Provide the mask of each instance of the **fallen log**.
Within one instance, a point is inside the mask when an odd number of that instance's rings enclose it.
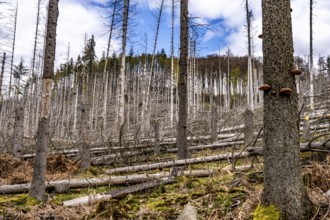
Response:
[[[217,143],[205,145],[201,145],[189,147],[189,151],[199,151],[207,149],[220,148],[224,148],[233,146],[238,145],[243,145],[244,143],[244,141],[232,141],[234,142]],[[172,149],[168,149],[167,152],[169,152],[174,153],[178,151],[177,147]]]
[[[119,153],[115,154],[107,155],[93,159],[92,160],[92,165],[97,166],[103,165],[114,164],[116,159],[120,159],[141,155],[146,155],[151,153],[155,153],[153,148],[148,148],[146,149],[141,149],[140,151],[130,152],[124,152],[123,154],[119,154]],[[234,142],[216,143],[212,144],[204,145],[193,146],[188,148],[190,152],[197,151],[201,151],[207,149],[224,148],[231,147],[237,145],[241,145],[245,143],[242,141],[232,141]],[[179,150],[176,148],[171,148],[165,149],[163,148],[165,147],[161,148],[161,152],[174,153],[175,153]]]
[[[301,152],[316,151],[322,150],[326,151],[330,151],[330,141],[326,142],[322,142],[304,143],[300,144],[300,150]],[[245,149],[248,152],[252,155],[262,155],[263,153],[263,148],[261,147],[249,147]]]
[[[135,166],[123,167],[116,168],[110,169],[105,171],[106,174],[113,174],[126,173],[143,171],[157,169],[162,168],[166,168],[175,166],[179,166],[193,164],[212,162],[217,161],[236,158],[243,158],[249,156],[249,152],[242,152],[240,153],[229,153],[212,156],[210,156],[195,158],[176,160],[157,163],[140,165]]]
[[[118,153],[114,154],[106,155],[92,159],[92,162],[91,162],[93,166],[97,166],[113,163],[115,159],[122,158],[136,156],[144,154],[149,154],[154,152],[154,149],[150,148],[146,148],[148,149],[142,149],[138,151],[130,151],[122,153]]]
[[[53,181],[46,183],[46,191],[49,192],[59,193],[63,193],[71,189],[83,188],[92,187],[109,186],[120,185],[126,185],[139,183],[167,177],[172,175],[170,172],[160,172],[162,173],[150,174],[142,174],[121,176],[105,177],[99,178],[81,179],[61,180],[57,181]],[[0,186],[0,194],[11,194],[24,193],[30,191],[30,183],[26,184],[22,184],[6,185]],[[215,170],[209,169],[211,170],[196,170],[184,171],[178,174],[181,175],[195,177],[204,177],[209,176],[215,173]]]
[[[68,200],[63,202],[63,206],[70,206],[89,205],[94,204],[99,201],[106,200],[112,198],[121,198],[129,194],[140,191],[157,187],[161,185],[162,184],[169,184],[175,182],[175,178],[173,177],[167,177],[161,179],[134,185],[120,189],[113,190],[105,193],[100,194],[96,194],[79,198],[71,200]]]

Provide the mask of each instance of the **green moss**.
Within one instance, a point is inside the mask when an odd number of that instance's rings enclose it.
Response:
[[[30,206],[34,206],[40,204],[40,202],[38,202],[35,198],[31,196],[27,196],[26,200],[25,205]]]
[[[90,166],[86,171],[87,174],[89,174],[89,173],[94,176],[99,176],[102,172],[103,171],[98,168]]]
[[[95,212],[90,216],[89,217],[93,219],[94,218],[99,218],[122,219],[131,219],[132,216],[126,211],[129,210],[130,207],[121,203],[121,202],[115,199],[110,199],[112,200],[104,201],[100,201],[97,205]]]
[[[310,159],[312,155],[312,152],[305,152],[301,153],[301,157],[300,155],[301,159]]]
[[[259,204],[253,214],[254,217],[253,220],[279,220],[280,218],[280,211],[275,205],[263,206]]]
[[[22,194],[18,195],[2,196],[0,198],[0,206],[11,204],[19,205],[23,205],[26,204],[26,203],[28,196],[27,194]]]

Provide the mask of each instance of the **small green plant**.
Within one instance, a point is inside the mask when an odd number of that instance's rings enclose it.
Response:
[[[259,204],[253,214],[254,217],[253,220],[279,220],[280,218],[280,211],[275,205],[263,206]]]

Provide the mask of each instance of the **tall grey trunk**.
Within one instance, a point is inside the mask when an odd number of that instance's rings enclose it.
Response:
[[[295,77],[290,73],[294,66],[291,17],[290,8],[290,0],[276,1],[278,0],[262,0],[263,27],[264,83],[272,87],[270,91],[266,91],[264,95],[264,188],[261,205],[274,205],[281,210],[282,219],[291,219],[296,220],[307,219],[311,213],[311,205],[304,187],[301,175],[300,155],[299,144],[299,136],[298,97],[296,91]],[[284,91],[283,88],[289,88]]]
[[[180,0],[180,25],[181,23],[180,32],[180,70],[178,84],[179,106],[178,116],[177,133],[177,137],[178,159],[185,159],[189,157],[188,153],[187,138],[187,116],[188,112],[187,99],[187,78],[188,72],[187,74],[188,68],[188,38],[189,34],[188,25],[188,0]]]
[[[244,128],[244,145],[246,146],[250,146],[252,143],[254,139],[254,132],[255,128],[254,119],[254,115],[252,111],[248,109],[246,109],[244,116],[245,123]]]
[[[253,111],[254,109],[254,102],[253,95],[254,97],[253,90],[253,76],[252,59],[251,40],[251,12],[249,9],[249,5],[248,0],[246,0],[246,14],[247,24],[248,48],[248,106],[249,104],[248,108]]]
[[[47,152],[49,136],[49,117],[51,102],[51,92],[54,73],[55,47],[56,49],[56,32],[58,16],[59,13],[58,8],[58,0],[49,0],[48,13],[46,40],[45,49],[44,60],[43,83],[43,90],[42,95],[40,117],[37,134],[36,141],[36,154],[32,179],[30,193],[31,196],[40,202],[44,200],[45,190],[45,182],[46,166]]]
[[[4,71],[6,59],[6,53],[4,52],[3,54],[2,63],[0,75],[0,101],[2,101],[2,87],[3,83]],[[0,112],[1,110],[1,102],[0,104]]]
[[[154,131],[155,145],[154,152],[155,156],[158,156],[160,153],[161,148],[160,147],[160,123],[157,119],[153,119],[151,122],[152,126],[153,124]]]
[[[310,63],[309,62],[310,80],[310,105],[311,111],[314,111],[314,75],[313,58],[313,0],[310,0],[310,55],[309,59]]]
[[[217,109],[214,100],[214,80],[212,76],[211,77],[210,82],[211,80],[210,87],[210,97],[211,115],[210,119],[211,129],[211,133],[212,141],[213,143],[217,141]]]
[[[229,111],[231,107],[231,82],[230,77],[231,79],[230,74],[230,51],[228,47],[227,62],[227,83],[226,81],[227,85],[227,108],[228,108],[227,110]]]
[[[123,16],[122,37],[122,53],[121,57],[120,74],[118,81],[119,88],[117,89],[119,102],[118,104],[119,108],[118,117],[118,122],[117,127],[118,125],[118,130],[121,129],[124,124],[124,116],[125,96],[125,82],[126,62],[126,51],[127,31],[128,22],[129,4],[129,0],[124,0]]]
[[[103,132],[105,132],[107,128],[107,122],[108,112],[107,108],[108,100],[108,95],[109,77],[108,64],[110,48],[112,38],[113,30],[115,22],[115,16],[117,12],[117,5],[118,1],[116,0],[113,3],[113,9],[111,19],[109,34],[107,49],[106,56],[106,60],[103,73],[105,77],[105,82],[104,95],[105,95],[103,103]],[[110,92],[111,94],[111,90],[110,88]]]
[[[78,78],[78,94],[77,106],[79,110],[79,120],[77,123],[78,133],[77,137],[78,139],[77,141],[80,153],[81,161],[80,167],[84,169],[88,168],[90,165],[90,152],[88,143],[89,129],[88,127],[90,126],[88,122],[89,112],[88,107],[89,109],[89,104],[87,100],[87,96],[88,96],[87,92],[82,88],[88,86],[87,82],[87,74],[84,69],[82,75],[82,76]]]
[[[18,1],[17,1],[15,13],[14,18],[14,23],[13,36],[11,56],[10,70],[9,87],[9,98],[11,95],[12,78],[13,74],[13,65],[15,52],[16,40],[17,21],[18,11]]]
[[[174,0],[172,0],[172,17],[171,36],[171,68],[170,91],[171,89],[170,94],[170,123],[171,127],[173,126],[174,110],[174,81],[175,83],[174,76],[174,24],[175,8],[175,4]]]
[[[24,124],[24,109],[23,104],[24,100],[18,100],[18,102],[15,111],[14,133],[13,144],[13,155],[18,159],[22,158],[21,157],[21,151],[23,142]]]

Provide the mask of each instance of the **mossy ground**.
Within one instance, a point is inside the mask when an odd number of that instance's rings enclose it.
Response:
[[[90,216],[91,218],[96,216],[103,215],[107,217],[111,214],[116,219],[176,219],[180,212],[187,203],[189,203],[197,207],[198,213],[201,218],[215,215],[219,218],[234,210],[241,203],[245,201],[247,194],[243,187],[231,188],[227,186],[235,177],[231,174],[217,174],[211,177],[202,178],[177,177],[175,184],[166,185],[162,185],[157,188],[140,193],[128,196],[124,199],[120,200],[112,200],[105,202],[100,202],[97,207],[95,212]]]
[[[175,184],[162,185],[154,189],[126,196],[124,199],[118,200],[113,199],[101,202],[93,207],[93,211],[85,217],[89,219],[107,219],[111,216],[115,219],[156,219],[171,219],[175,219],[186,204],[189,203],[197,207],[198,213],[201,217],[208,217],[212,215],[223,216],[237,208],[237,204],[245,201],[247,194],[244,187],[231,187],[230,184],[235,178],[234,174],[226,172],[218,173],[211,177],[203,178],[177,177]],[[31,209],[31,204],[27,204],[27,194],[20,195],[0,196],[0,205],[1,215],[9,217],[8,210],[20,212],[29,212]],[[63,201],[80,197],[86,195],[101,193],[115,188],[103,187],[91,188],[70,190],[66,193],[54,195],[49,194],[50,202],[54,207],[60,207]],[[208,168],[204,167],[200,166],[199,168]],[[35,206],[39,206],[37,203]]]
[[[64,212],[71,212],[71,218],[81,219],[82,215],[86,219],[131,219],[176,219],[179,214],[185,205],[189,203],[197,208],[198,214],[200,219],[235,219],[238,215],[247,217],[241,219],[255,219],[263,213],[260,209],[256,209],[258,202],[258,197],[262,187],[263,179],[260,166],[256,166],[252,169],[248,171],[229,171],[231,166],[228,161],[222,161],[202,164],[197,164],[186,167],[188,169],[213,169],[218,171],[212,176],[205,178],[177,177],[175,183],[167,185],[162,185],[156,188],[133,194],[131,194],[120,200],[113,199],[101,202],[92,206],[86,207],[88,211],[82,211],[81,208],[65,208],[61,206],[63,201],[72,199],[87,195],[105,192],[117,188],[127,186],[103,187],[94,187],[82,189],[76,189],[60,194],[48,194],[49,200],[46,205],[50,210],[57,210],[59,217]],[[18,218],[21,215],[25,216],[32,212],[40,213],[46,207],[41,204],[31,204],[26,193],[21,195],[16,195],[0,196],[0,217]],[[102,169],[96,169],[92,168],[84,172],[80,170],[76,171],[73,178],[80,177],[97,177],[102,176]],[[251,158],[237,160],[235,165],[244,165],[251,164]],[[317,180],[311,179],[309,185],[313,185],[317,184]],[[154,157],[153,160],[160,160],[163,158]],[[147,173],[155,173],[160,170],[154,170]],[[202,155],[206,152],[198,152],[198,155]],[[302,157],[310,156],[302,153]],[[314,167],[316,168],[320,169],[323,167]],[[161,169],[164,171],[169,169]]]
[[[276,206],[273,205],[267,206],[258,205],[258,206],[254,212],[253,214],[254,216],[253,220],[279,220],[280,218],[281,213]]]

